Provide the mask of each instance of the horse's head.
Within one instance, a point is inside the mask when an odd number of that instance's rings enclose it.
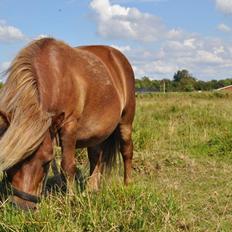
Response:
[[[49,163],[53,156],[53,150],[51,136],[50,131],[48,131],[45,136],[43,141],[33,154],[28,157],[5,171],[6,179],[11,186],[13,195],[11,201],[13,203],[21,208],[26,209],[30,208],[33,209],[35,208],[35,204],[39,201],[42,190],[43,180],[46,176],[47,171]],[[10,125],[10,121],[7,116],[3,111],[0,111],[0,139],[2,138]]]
[[[53,157],[53,150],[51,136],[49,132],[46,135],[44,140],[37,150],[30,156],[24,160],[15,165],[6,171],[7,175],[7,179],[11,185],[12,189],[12,193],[13,195],[11,201],[13,204],[23,209],[35,209],[37,204],[40,200],[41,195],[43,191],[44,183],[48,172],[49,164]]]
[[[38,203],[45,187],[46,179],[48,172],[49,164],[53,158],[53,140],[58,129],[59,129],[64,118],[64,113],[61,113],[60,115],[52,117],[52,125],[47,131],[42,142],[36,150],[27,158],[18,163],[6,171],[7,175],[7,179],[11,185],[13,194],[12,199],[12,203],[21,208],[26,209],[36,209],[36,203]]]

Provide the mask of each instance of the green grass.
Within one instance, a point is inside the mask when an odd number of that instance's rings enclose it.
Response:
[[[149,94],[137,96],[137,109],[133,137],[135,147],[133,169],[133,183],[128,187],[122,186],[122,170],[110,177],[105,177],[99,193],[78,192],[73,196],[58,194],[51,195],[42,202],[36,212],[27,213],[13,208],[6,202],[0,207],[0,231],[124,231],[232,231],[232,95],[228,93],[189,93]],[[82,152],[79,159],[82,168],[85,174],[88,167],[86,154]]]

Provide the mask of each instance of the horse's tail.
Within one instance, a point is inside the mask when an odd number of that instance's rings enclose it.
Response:
[[[107,138],[103,145],[102,161],[104,166],[105,169],[106,167],[106,171],[111,171],[111,169],[115,166],[116,166],[117,161],[117,157],[119,153],[120,147],[120,140],[119,131],[117,127],[112,134]]]
[[[42,142],[46,133],[51,125],[51,114],[45,111],[42,106],[40,100],[36,74],[33,65],[34,58],[40,48],[42,41],[35,41],[27,47],[22,50],[13,62],[8,72],[8,78],[0,93],[0,110],[6,113],[9,118],[9,126],[0,140],[0,172],[11,167],[20,161],[26,158],[34,152]]]

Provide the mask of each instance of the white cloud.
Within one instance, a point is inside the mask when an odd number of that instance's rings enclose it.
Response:
[[[151,63],[146,65],[145,68],[147,72],[147,70],[149,71],[150,69],[150,72],[154,72],[158,74],[165,75],[168,73],[172,73],[172,74],[178,69],[177,65],[169,63],[168,65],[165,61],[161,60],[156,60],[158,61],[151,62]]]
[[[170,39],[176,39],[180,38],[184,36],[184,32],[180,29],[172,28],[174,29],[169,30],[167,33],[167,38]]]
[[[21,32],[21,30],[13,26],[9,25],[4,21],[2,20],[0,20],[0,41],[7,42],[12,41],[23,40],[27,37]]]
[[[222,23],[218,25],[217,29],[223,32],[231,32],[231,28],[227,25]]]
[[[221,46],[215,47],[213,49],[213,53],[217,55],[218,54],[223,54],[225,51],[225,49],[223,45],[219,45]]]
[[[159,17],[146,13],[141,12],[136,8],[125,7],[115,4],[111,4],[109,0],[92,0],[90,4],[91,7],[95,13],[96,17],[97,26],[97,30],[100,35],[105,38],[112,39],[130,39],[147,42],[155,41],[165,36],[168,32],[164,24]]]
[[[232,0],[216,0],[216,4],[218,9],[224,13],[227,14],[232,14]]]
[[[172,78],[174,73],[179,69],[187,69],[197,77],[197,78],[205,80],[232,77],[231,71],[232,65],[232,47],[229,43],[223,42],[221,39],[207,38],[197,35],[189,35],[191,36],[176,40],[165,40],[159,48],[144,48],[146,47],[137,48],[131,47],[131,50],[126,53],[133,65],[137,78],[146,75],[156,79],[168,78]]]
[[[219,56],[209,51],[203,50],[198,50],[196,54],[197,56],[197,62],[200,63],[215,64],[219,64],[223,63],[223,59]]]
[[[189,47],[187,48],[195,49],[196,47],[196,43],[195,45],[196,39],[194,38],[190,38],[185,40],[184,41],[184,46]]]

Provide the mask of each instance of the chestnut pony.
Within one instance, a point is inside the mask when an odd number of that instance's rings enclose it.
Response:
[[[74,48],[52,38],[44,38],[32,42],[17,55],[8,71],[8,78],[0,92],[0,170],[5,172],[13,190],[12,202],[23,208],[34,208],[42,192],[44,180],[47,174],[49,163],[53,158],[53,140],[58,135],[61,143],[62,153],[61,170],[68,183],[72,183],[76,172],[75,157],[75,149],[87,147],[90,164],[90,175],[88,187],[93,190],[98,190],[102,167],[113,167],[118,149],[122,153],[124,164],[124,181],[126,185],[130,181],[133,150],[133,146],[131,137],[135,106],[134,75],[130,64],[123,54],[114,48],[106,46],[86,46]]]

